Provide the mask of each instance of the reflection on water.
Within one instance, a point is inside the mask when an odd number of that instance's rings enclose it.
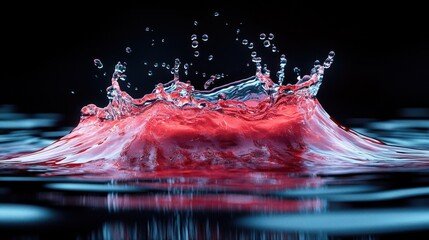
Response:
[[[119,179],[113,180],[81,175],[67,176],[65,169],[63,177],[49,177],[50,168],[31,166],[24,169],[0,165],[0,230],[2,238],[37,239],[66,236],[72,239],[342,239],[389,239],[394,236],[409,239],[423,238],[429,228],[429,186],[429,169],[398,168],[373,171],[328,174],[300,175],[281,170],[262,171],[258,172],[233,171],[223,174],[223,178],[213,177],[209,171],[198,174],[179,171],[156,177]],[[31,151],[47,145],[71,129],[51,125],[58,122],[59,115],[29,115],[14,113],[3,108],[0,115],[0,156],[21,151]],[[393,144],[429,149],[429,121],[422,118],[402,118],[397,120],[377,121],[351,120],[351,124],[360,132]]]

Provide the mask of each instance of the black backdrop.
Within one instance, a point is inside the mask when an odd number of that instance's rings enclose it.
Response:
[[[172,64],[175,57],[180,57],[183,62],[195,62],[193,72],[199,61],[201,70],[228,73],[227,81],[250,76],[254,68],[244,66],[250,60],[250,50],[234,40],[236,36],[241,39],[246,38],[259,44],[258,35],[262,32],[275,34],[274,42],[281,53],[285,53],[288,59],[286,82],[294,82],[293,67],[299,66],[305,74],[315,59],[323,60],[331,49],[336,52],[335,62],[326,74],[318,98],[327,111],[334,117],[340,120],[350,117],[370,117],[383,118],[394,117],[400,109],[408,107],[429,108],[429,79],[427,75],[429,47],[428,28],[424,6],[408,4],[377,6],[361,2],[304,4],[300,1],[282,2],[283,8],[278,3],[253,5],[248,2],[244,8],[207,7],[203,9],[158,8],[120,4],[107,8],[99,6],[95,8],[82,5],[34,6],[14,6],[3,10],[8,13],[1,16],[2,38],[1,50],[2,62],[2,93],[0,97],[0,104],[13,104],[22,112],[58,112],[64,114],[69,124],[77,124],[80,108],[91,102],[104,107],[107,103],[104,90],[109,84],[109,78],[117,61],[126,61],[128,65],[128,80],[132,85],[129,92],[137,98],[152,90],[155,83],[170,81],[170,76],[153,67],[153,62],[166,62]],[[209,33],[209,39],[199,58],[193,58],[190,37],[191,33]],[[272,72],[277,71],[278,55],[265,53],[262,58],[268,62]],[[92,64],[95,58],[101,59],[105,66],[101,71]],[[188,76],[199,89],[204,80],[195,76]],[[209,63],[206,58],[212,51],[215,59]],[[124,51],[128,46],[133,50],[129,55]],[[256,49],[261,54],[267,50],[260,47]],[[148,70],[154,70],[151,78],[147,74]],[[215,11],[220,12],[218,17],[213,16]],[[237,36],[235,31],[238,27],[241,31]],[[199,24],[194,27],[195,19]],[[153,38],[155,46],[151,46]],[[137,86],[139,91],[133,89]]]

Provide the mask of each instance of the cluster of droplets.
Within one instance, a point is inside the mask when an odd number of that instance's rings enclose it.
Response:
[[[282,85],[285,77],[285,67],[287,63],[287,60],[284,54],[282,54],[280,58],[280,69],[277,73],[277,76],[279,85]]]
[[[196,50],[194,50],[194,57],[198,58],[200,55],[200,53],[198,49],[200,45],[200,42],[198,40],[198,35],[196,34],[192,34],[191,37],[191,47]],[[210,39],[209,38],[208,34],[204,34],[201,36],[201,40],[204,42],[206,42]],[[209,54],[207,59],[210,61],[213,59],[213,55],[211,54]],[[199,24],[195,25],[196,20],[194,23],[195,27],[196,26]]]
[[[297,66],[293,70],[297,76],[297,84],[303,83],[311,79],[315,73],[320,82],[323,78],[324,69],[329,68],[333,62],[335,54],[332,50],[328,55],[322,65],[317,59],[314,63],[314,66],[311,71],[310,75],[305,75],[301,77],[301,71]],[[261,76],[270,77],[270,71],[267,65],[262,63],[262,59],[255,50],[250,53],[253,64],[254,62],[256,69],[256,76]],[[180,68],[182,64],[179,58],[175,58],[174,65],[170,70],[170,65],[164,62],[160,63],[154,63],[152,67],[156,68],[161,67],[169,70],[173,76],[173,80],[178,81],[179,77]],[[273,33],[260,33],[259,36],[260,44],[265,48],[271,47],[271,51],[275,53],[279,52],[273,41],[275,37]],[[206,42],[210,39],[208,34],[202,34],[199,39],[198,34],[192,34],[190,38],[191,42],[191,46],[194,51],[194,57],[200,57],[200,53],[198,49],[201,45],[199,41]],[[281,54],[280,57],[279,69],[276,75],[278,79],[278,86],[282,86],[285,80],[285,69],[287,62],[285,54]],[[125,81],[127,76],[125,75],[126,63],[118,62],[115,66],[115,70],[111,80],[116,81],[120,80]],[[225,74],[209,74],[209,77],[204,84],[204,89],[208,89],[214,84],[217,79],[224,78]],[[247,46],[248,49],[253,49],[256,45],[244,37],[241,41],[242,45]],[[188,76],[192,63],[183,63],[183,73]],[[102,62],[98,59],[94,59],[94,65],[99,69],[103,68]],[[125,53],[130,54],[133,50],[129,47],[125,47]],[[108,94],[109,99],[114,98],[114,91],[109,91]],[[208,54],[207,58],[210,62],[214,58],[212,54]],[[193,23],[194,27],[199,25],[198,21],[194,21]],[[146,26],[146,32],[152,31],[154,30]],[[152,70],[148,70],[148,75],[152,76],[153,74]],[[238,36],[241,31],[240,29],[235,29]],[[202,77],[206,78],[206,73],[200,73]],[[127,82],[127,87],[130,88],[131,83]],[[215,17],[219,16],[219,13],[214,13]],[[199,75],[199,72],[195,70],[195,75]],[[148,62],[144,62],[144,65],[148,66]],[[317,93],[318,86],[314,92]],[[152,38],[152,43],[155,41]]]

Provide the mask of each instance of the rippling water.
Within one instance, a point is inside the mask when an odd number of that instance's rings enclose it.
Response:
[[[353,238],[358,239],[388,239],[394,237],[409,239],[423,238],[429,228],[429,168],[379,168],[375,171],[358,172],[351,169],[348,173],[328,174],[292,174],[279,170],[245,172],[241,170],[224,171],[224,178],[212,178],[209,171],[201,171],[201,175],[189,174],[183,170],[165,176],[128,178],[113,180],[76,174],[69,176],[65,168],[63,176],[49,177],[52,170],[48,167],[32,166],[14,168],[2,166],[0,170],[0,230],[3,238],[37,239],[55,236],[59,237],[67,236],[73,239],[335,239]],[[0,156],[17,152],[36,150],[49,144],[70,131],[71,127],[57,126],[62,115],[52,114],[31,115],[14,112],[12,107],[2,106],[0,110]],[[379,121],[375,119],[350,119],[347,124],[361,133],[384,141],[391,144],[429,150],[429,120],[423,117],[413,118],[405,114],[402,118]]]

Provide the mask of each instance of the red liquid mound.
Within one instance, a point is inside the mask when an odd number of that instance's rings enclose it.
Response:
[[[209,91],[194,91],[191,85],[175,80],[166,85],[159,84],[153,93],[147,95],[140,99],[134,99],[120,89],[118,83],[113,80],[113,85],[108,89],[111,102],[105,109],[90,105],[82,109],[82,119],[78,126],[69,134],[44,149],[3,161],[16,163],[54,165],[73,167],[85,167],[95,172],[115,169],[129,171],[156,171],[174,169],[286,169],[290,172],[300,172],[314,166],[335,166],[348,167],[358,165],[394,165],[401,160],[429,160],[427,152],[389,146],[345,128],[333,121],[310,92],[321,83],[315,75],[304,83],[273,88],[274,84],[269,77],[263,75]],[[243,88],[247,94],[236,96]],[[219,95],[219,99],[212,98]]]

